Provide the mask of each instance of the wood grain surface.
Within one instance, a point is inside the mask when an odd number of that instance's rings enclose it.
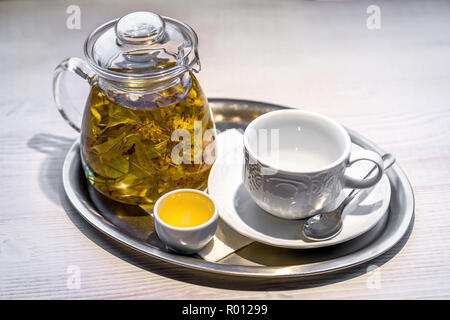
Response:
[[[450,1],[188,1],[72,1],[0,1],[0,299],[74,298],[79,299],[317,299],[352,299],[450,298],[450,18]],[[200,41],[201,72],[199,79],[208,96],[259,100],[308,109],[325,114],[356,130],[396,156],[412,183],[416,199],[415,219],[404,239],[391,250],[377,259],[351,269],[317,277],[283,280],[266,280],[235,278],[188,270],[142,255],[107,238],[88,225],[72,208],[62,189],[61,172],[64,156],[77,134],[65,123],[56,110],[51,93],[53,68],[63,59],[70,56],[82,57],[82,43],[92,29],[106,21],[136,10],[148,10],[185,21],[197,31]],[[68,30],[66,7],[76,3],[81,9],[81,30]],[[367,6],[377,4],[381,10],[381,29],[369,30],[366,26]],[[70,87],[82,101],[88,86],[74,78]],[[81,280],[79,289],[70,286],[70,267],[79,268]]]

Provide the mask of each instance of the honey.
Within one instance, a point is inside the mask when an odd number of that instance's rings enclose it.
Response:
[[[169,225],[176,227],[183,228],[193,227],[201,225],[211,219],[214,213],[214,204],[209,198],[199,193],[185,191],[187,192],[178,192],[171,194],[164,198],[158,206],[158,215],[160,219]]]

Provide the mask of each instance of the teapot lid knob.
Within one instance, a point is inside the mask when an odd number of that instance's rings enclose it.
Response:
[[[119,43],[130,44],[155,43],[160,41],[164,37],[165,31],[165,22],[159,15],[151,12],[133,12],[122,17],[117,23],[115,27],[115,32]]]

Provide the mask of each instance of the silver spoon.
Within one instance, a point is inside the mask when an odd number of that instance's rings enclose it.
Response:
[[[319,241],[327,240],[332,238],[339,234],[342,229],[342,213],[347,204],[351,202],[362,189],[353,189],[334,211],[320,213],[308,219],[304,224],[303,229],[303,233],[306,238],[310,240]],[[385,170],[392,166],[395,162],[395,157],[391,154],[387,153],[382,156],[384,168]],[[364,178],[368,178],[376,168],[375,165]]]

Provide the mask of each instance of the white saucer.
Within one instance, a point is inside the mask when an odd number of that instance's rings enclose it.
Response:
[[[249,238],[259,242],[278,247],[302,249],[323,247],[333,245],[350,240],[370,230],[388,211],[390,201],[391,191],[389,180],[385,174],[378,184],[361,192],[345,209],[343,215],[343,228],[339,235],[332,239],[318,242],[308,240],[303,236],[302,231],[304,220],[287,220],[275,217],[259,208],[252,199],[242,183],[243,149],[242,134],[234,129],[222,133],[217,137],[218,153],[216,161],[211,170],[208,182],[208,192],[214,199],[218,208],[220,217],[231,227],[239,233]],[[349,175],[362,178],[370,169],[371,165],[361,161],[346,170]],[[353,143],[352,152],[362,148]],[[350,191],[346,190],[341,196],[342,199]]]

